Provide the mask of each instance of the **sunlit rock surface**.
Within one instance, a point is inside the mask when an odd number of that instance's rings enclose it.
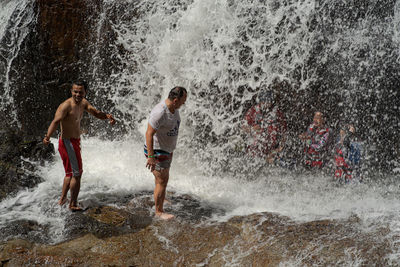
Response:
[[[361,231],[359,219],[355,216],[342,221],[324,220],[304,223],[292,221],[288,218],[271,213],[263,213],[234,217],[226,222],[200,223],[196,224],[178,217],[168,222],[155,219],[144,212],[132,213],[132,203],[122,208],[103,206],[93,207],[82,213],[72,214],[70,218],[78,216],[82,222],[75,220],[70,221],[71,225],[81,225],[86,227],[74,232],[75,239],[53,245],[48,245],[16,239],[0,243],[0,261],[7,266],[24,266],[48,264],[53,265],[77,266],[228,266],[235,264],[242,266],[278,266],[284,264],[303,266],[319,265],[323,266],[360,264],[364,266],[383,266],[388,264],[387,256],[390,252],[390,241],[386,236],[388,232],[384,225],[378,232],[368,233]]]

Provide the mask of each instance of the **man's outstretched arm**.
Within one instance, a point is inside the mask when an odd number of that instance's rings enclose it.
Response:
[[[116,121],[111,114],[108,114],[98,110],[92,106],[89,102],[87,102],[86,111],[95,117],[102,120],[109,119],[111,125],[114,125]]]

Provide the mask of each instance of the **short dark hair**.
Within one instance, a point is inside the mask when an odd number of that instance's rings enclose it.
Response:
[[[183,87],[181,87],[177,86],[170,90],[168,97],[168,99],[172,100],[176,98],[180,99],[181,98],[185,95],[183,94],[187,94],[187,90]]]
[[[71,90],[72,88],[72,87],[74,84],[78,86],[83,86],[86,92],[88,91],[88,87],[86,81],[82,80],[76,80],[78,81],[73,81],[71,85]]]

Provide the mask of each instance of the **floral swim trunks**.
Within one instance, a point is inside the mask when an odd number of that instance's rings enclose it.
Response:
[[[156,165],[155,170],[160,171],[161,169],[165,169],[170,168],[172,160],[173,154],[174,153],[170,153],[163,150],[156,150],[158,149],[154,150],[155,160],[156,158]],[[144,145],[144,153],[146,158],[148,158],[148,154],[147,147],[148,146]]]

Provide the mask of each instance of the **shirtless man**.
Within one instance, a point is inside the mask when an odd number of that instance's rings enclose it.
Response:
[[[180,123],[180,117],[178,109],[185,103],[187,96],[187,92],[185,88],[181,87],[174,87],[169,93],[168,98],[155,106],[151,112],[145,136],[146,140],[144,151],[147,161],[146,166],[153,174],[155,178],[154,200],[155,204],[155,215],[160,218],[166,220],[172,219],[175,216],[164,212],[163,207],[166,193],[166,189],[169,178],[169,171],[172,160],[173,152],[176,146]]]
[[[80,124],[83,116],[83,112],[86,111],[97,118],[102,120],[109,119],[111,125],[115,124],[115,120],[111,114],[107,114],[97,110],[85,99],[86,91],[87,86],[86,86],[85,82],[76,82],[72,84],[71,92],[72,97],[60,104],[42,142],[47,146],[50,142],[50,138],[61,122],[61,134],[59,140],[59,152],[62,159],[65,171],[65,176],[63,184],[61,197],[59,201],[59,205],[64,205],[67,200],[67,194],[70,189],[71,191],[71,197],[69,205],[69,209],[72,211],[79,211],[83,209],[77,205],[77,200],[80,188],[80,184],[82,172],[82,163],[80,149],[80,137],[81,131]]]

